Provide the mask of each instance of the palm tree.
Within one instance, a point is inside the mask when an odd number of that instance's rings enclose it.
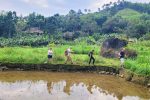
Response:
[[[98,8],[98,12],[102,11],[100,10],[102,9]]]
[[[89,14],[91,11],[89,8],[88,10]]]
[[[88,10],[86,9],[84,9],[85,14]]]
[[[105,3],[102,7],[104,10],[106,6],[106,5]]]

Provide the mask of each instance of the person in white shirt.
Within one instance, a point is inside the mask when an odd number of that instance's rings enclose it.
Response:
[[[49,48],[48,51],[48,62],[51,62],[52,61],[53,53],[52,48]]]
[[[73,63],[71,56],[71,48],[69,47],[65,52],[66,59],[65,64],[70,61],[72,65]]]

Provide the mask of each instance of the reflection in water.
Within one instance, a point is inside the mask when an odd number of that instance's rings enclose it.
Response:
[[[29,81],[18,81],[14,83],[0,82],[0,100],[118,100],[118,98],[114,95],[116,94],[109,94],[108,92],[101,89],[99,87],[93,86],[90,87],[90,92],[88,88],[88,86],[83,83],[74,84],[68,87],[66,81],[53,82],[39,81],[35,82]],[[122,100],[140,100],[140,98],[135,96],[125,96],[127,97],[123,97]]]

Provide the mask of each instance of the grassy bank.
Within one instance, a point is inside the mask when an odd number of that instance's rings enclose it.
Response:
[[[21,63],[38,64],[42,64],[47,61],[47,52],[48,48],[46,47],[37,48],[27,47],[6,47],[4,48],[0,48],[0,62],[7,63]],[[119,65],[119,60],[117,59],[110,59],[104,58],[100,56],[100,47],[95,45],[94,46],[88,45],[73,45],[75,46],[71,46],[74,53],[72,55],[73,62],[78,65],[88,65],[89,58],[88,56],[88,52],[93,49],[95,50],[95,54],[94,55],[96,59],[95,65],[108,66],[118,67]],[[70,46],[68,45],[56,45],[58,46],[53,46],[52,48],[54,52],[53,64],[64,64],[65,60],[66,59],[64,55],[64,51]]]
[[[150,76],[150,41],[140,41],[137,43],[133,43],[128,45],[128,48],[135,50],[138,52],[138,57],[135,59],[127,59],[125,63],[126,69],[128,69],[136,74],[146,76]]]
[[[0,62],[7,63],[16,63],[35,64],[45,64],[43,63],[47,61],[47,53],[48,47],[41,47],[37,48],[27,47],[3,47],[5,48],[0,48]],[[125,62],[125,68],[134,73],[138,75],[146,76],[150,76],[150,41],[140,41],[137,43],[131,43],[126,47],[137,51],[138,55],[138,57],[134,59],[130,59],[128,58]],[[111,59],[105,58],[100,56],[100,46],[94,45],[74,45],[72,46],[71,46],[74,53],[72,54],[72,58],[75,65],[88,65],[89,58],[88,56],[88,52],[93,49],[95,50],[95,54],[94,55],[96,59],[95,65],[100,66],[104,66],[119,67],[119,59]],[[64,63],[66,59],[64,55],[64,51],[71,45],[51,45],[52,48],[54,52],[54,55],[52,64],[64,64]]]

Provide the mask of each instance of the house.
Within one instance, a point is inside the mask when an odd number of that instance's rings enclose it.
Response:
[[[41,30],[37,27],[32,27],[30,28],[29,28],[24,32],[29,33],[39,35],[41,35],[45,32]]]

